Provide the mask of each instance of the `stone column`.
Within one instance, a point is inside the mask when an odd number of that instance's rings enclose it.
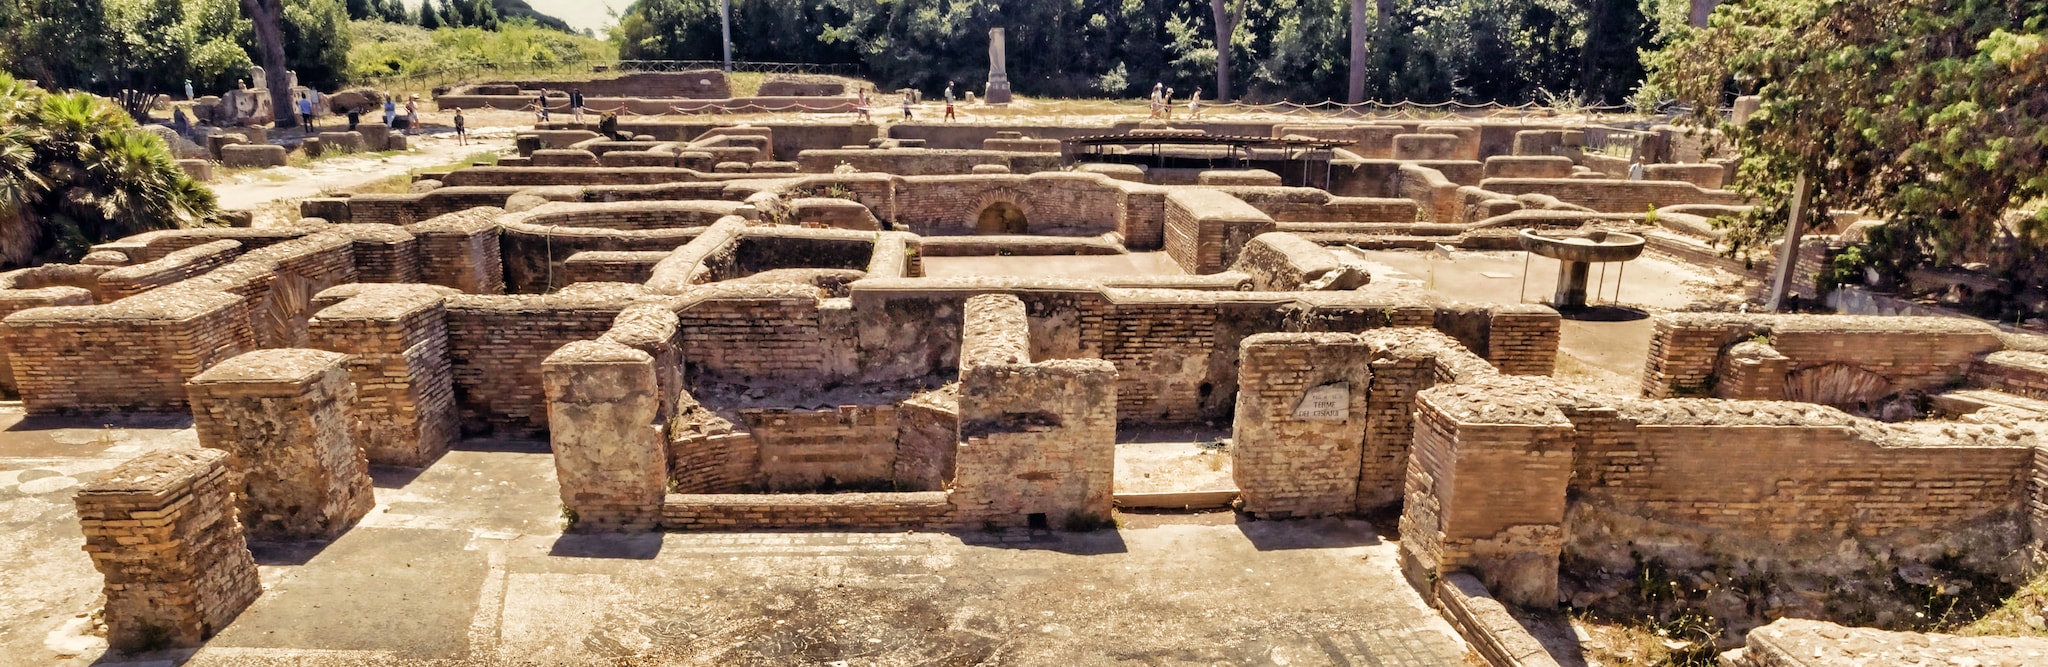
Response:
[[[574,516],[572,530],[625,532],[653,530],[658,526],[668,475],[659,383],[653,355],[607,339],[571,342],[550,355],[541,367],[548,406],[549,429],[563,504]]]
[[[232,504],[226,452],[208,449],[169,449],[151,451],[117,467],[81,489],[74,498],[88,554],[105,578],[105,618],[110,646],[122,650],[197,646],[229,623],[262,592],[259,577]]]
[[[353,438],[355,390],[348,371],[349,355],[313,349],[265,349],[234,357],[194,377],[187,385],[200,444],[228,452],[236,490],[241,493],[241,518],[249,534],[256,539],[330,539],[338,536],[368,512],[374,502],[366,455]]]
[[[989,76],[985,89],[985,101],[990,104],[1007,104],[1013,100],[1006,72],[1006,43],[1004,28],[991,28],[989,32],[990,44],[989,48],[990,62]]]

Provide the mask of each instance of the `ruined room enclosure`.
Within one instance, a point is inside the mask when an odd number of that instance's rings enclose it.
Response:
[[[1629,182],[1599,155],[1572,149],[1589,131],[1502,124],[1269,127],[1271,133],[1337,136],[1326,189],[1297,187],[1262,169],[1175,170],[1102,162],[1056,171],[1062,155],[1009,129],[896,127],[868,142],[852,127],[646,128],[669,137],[616,143],[568,129],[535,133],[524,162],[425,175],[415,193],[311,200],[294,226],[154,232],[102,246],[78,265],[35,267],[0,276],[9,385],[31,415],[187,411],[200,421],[290,404],[331,460],[425,467],[463,438],[548,440],[564,509],[577,531],[1097,529],[1110,523],[1114,506],[1231,506],[1246,520],[1399,514],[1401,563],[1415,587],[1437,603],[1463,606],[1474,591],[1517,605],[1638,615],[1645,573],[1749,584],[1688,589],[1677,605],[1709,612],[1732,638],[1764,618],[1788,614],[1905,628],[1931,590],[1990,595],[2029,572],[2047,523],[2048,473],[2035,426],[2048,411],[2048,347],[1966,320],[1664,312],[1712,304],[1671,295],[1711,269],[1754,280],[1765,269],[1718,256],[1707,216],[1741,206],[1712,163],[1659,164],[1658,178]],[[1644,289],[1619,298],[1644,309],[1608,369],[1636,381],[1626,392],[1557,378],[1560,347],[1583,325],[1497,284],[1523,230],[1628,232],[1656,254],[1627,266]],[[330,508],[306,532],[345,529],[358,486],[338,472],[297,506]],[[202,444],[257,453],[263,434],[207,426]],[[1801,267],[1825,261],[1828,235],[1793,254]],[[1683,138],[1663,136],[1667,157],[1687,151]],[[1416,252],[1451,247],[1445,261]]]

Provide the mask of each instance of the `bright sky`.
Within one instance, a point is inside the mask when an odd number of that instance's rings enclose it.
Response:
[[[604,30],[613,24],[610,11],[623,12],[633,0],[527,0],[528,4],[534,7],[539,12],[560,18],[579,31],[585,28],[590,28],[603,38]]]
[[[539,12],[560,18],[579,31],[589,27],[602,38],[606,29],[614,23],[609,12],[623,12],[633,0],[526,0]],[[410,3],[416,8],[419,3],[415,1]]]

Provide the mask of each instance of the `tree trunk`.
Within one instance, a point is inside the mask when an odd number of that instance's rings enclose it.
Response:
[[[1217,64],[1215,98],[1218,103],[1232,100],[1231,85],[1231,40],[1236,24],[1228,6],[1230,0],[1210,0],[1216,36]]]
[[[281,0],[241,0],[241,4],[251,20],[261,53],[266,85],[273,105],[275,128],[296,127],[297,120],[289,86],[290,81],[281,24],[282,7]]]
[[[1350,44],[1347,103],[1356,104],[1364,101],[1366,47],[1366,12],[1367,0],[1350,0]]]

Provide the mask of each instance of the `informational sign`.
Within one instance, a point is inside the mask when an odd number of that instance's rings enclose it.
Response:
[[[1348,382],[1337,382],[1312,387],[1306,392],[1294,411],[1293,415],[1296,419],[1320,421],[1342,421],[1348,419],[1348,411],[1350,395]]]

